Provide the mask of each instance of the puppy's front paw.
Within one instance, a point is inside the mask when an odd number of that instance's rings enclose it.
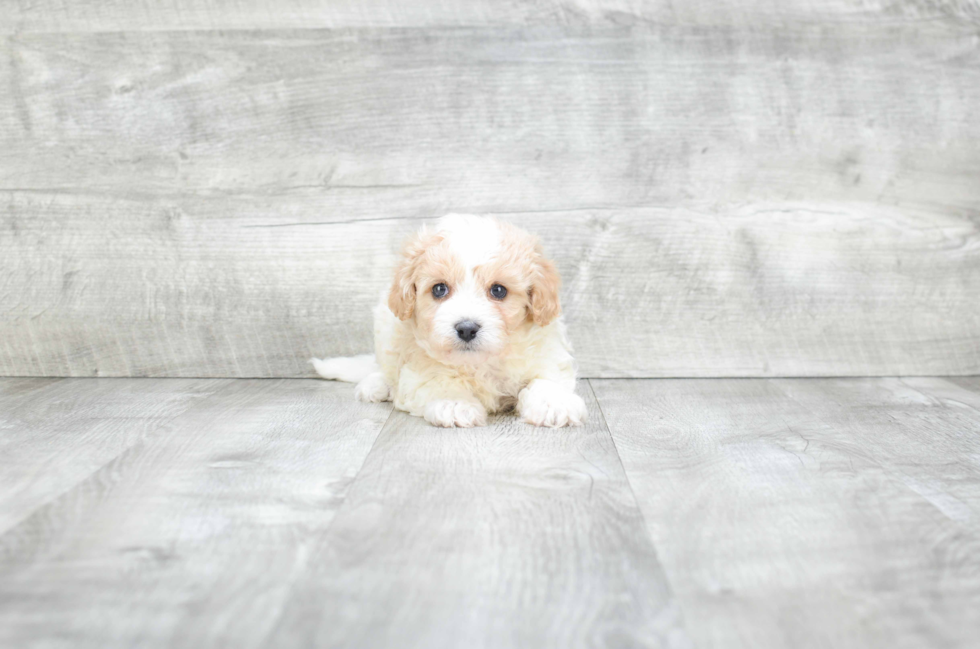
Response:
[[[427,403],[424,416],[427,421],[436,426],[445,427],[472,427],[486,425],[487,413],[484,407],[478,403],[446,400],[439,400]]]
[[[536,381],[520,392],[518,400],[518,409],[524,420],[533,425],[553,428],[580,425],[587,419],[587,408],[583,400],[576,394],[553,383],[541,381]]]
[[[375,372],[362,379],[357,385],[355,389],[355,398],[361,401],[370,402],[381,402],[391,400],[391,389],[385,380],[384,375],[380,372]]]

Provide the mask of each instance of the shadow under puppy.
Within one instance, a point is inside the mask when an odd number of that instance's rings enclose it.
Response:
[[[512,224],[485,217],[451,214],[439,220],[434,231],[424,227],[405,244],[389,293],[374,310],[375,354],[345,358],[311,359],[320,377],[357,383],[356,397],[365,401],[393,401],[396,408],[420,416],[436,426],[468,427],[485,425],[489,413],[515,408],[524,420],[534,425],[553,427],[582,424],[588,414],[583,400],[574,393],[576,367],[561,317],[559,295],[560,279],[553,263],[545,257],[536,238]]]

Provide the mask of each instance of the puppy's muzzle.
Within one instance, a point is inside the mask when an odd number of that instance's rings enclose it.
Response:
[[[465,342],[469,342],[476,338],[478,332],[481,326],[472,320],[465,320],[457,323],[455,327],[458,337]]]

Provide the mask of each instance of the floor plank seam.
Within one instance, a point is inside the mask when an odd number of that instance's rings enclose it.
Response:
[[[125,447],[89,472],[37,506],[13,525],[6,529],[0,530],[0,540],[15,531],[40,512],[54,505],[83,485],[90,481],[101,472],[138,446],[145,443],[156,435],[164,428],[172,423],[173,419],[183,415],[188,411],[182,411],[171,418],[160,422],[160,425],[139,435],[133,442]],[[227,379],[179,379],[183,380],[222,381]],[[46,378],[54,378],[62,381],[72,377],[42,377]],[[196,406],[192,406],[187,409],[191,410]],[[28,378],[43,378],[41,377],[24,377]]]
[[[63,499],[68,497],[81,487],[90,482],[97,476],[126,455],[131,453],[140,446],[144,446],[158,435],[164,429],[172,425],[174,420],[186,415],[194,410],[213,396],[214,391],[187,409],[162,422],[156,427],[141,434],[131,443],[81,478],[46,500],[6,530],[0,530],[0,540],[22,527],[41,512],[55,506]],[[212,381],[230,383],[234,379],[178,379],[182,380],[193,380]]]
[[[382,434],[397,410],[392,403],[391,407],[385,420],[378,430],[370,448],[362,459],[360,464],[343,497],[343,502],[337,507],[336,512],[339,513],[346,503],[348,495],[358,480],[368,459],[374,451]],[[335,514],[322,533],[322,537],[328,536],[339,517]]]
[[[626,483],[629,488],[646,533],[655,552],[657,549],[649,529],[645,516],[642,511],[635,491],[627,473],[621,455],[610,427],[603,411],[601,403],[595,392],[591,379],[584,379],[588,385],[596,404],[603,425],[608,433],[621,469]]]

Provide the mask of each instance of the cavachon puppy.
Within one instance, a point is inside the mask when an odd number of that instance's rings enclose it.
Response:
[[[488,413],[504,411],[514,407],[525,421],[538,426],[557,427],[582,424],[588,414],[584,401],[574,393],[576,366],[560,315],[559,276],[553,263],[545,257],[536,238],[514,225],[485,217],[451,214],[439,220],[434,231],[423,228],[406,243],[388,295],[374,310],[375,355],[311,360],[318,374],[324,378],[358,383],[355,393],[358,399],[376,402],[391,400],[398,409],[420,416],[438,427],[468,427],[485,425]]]

